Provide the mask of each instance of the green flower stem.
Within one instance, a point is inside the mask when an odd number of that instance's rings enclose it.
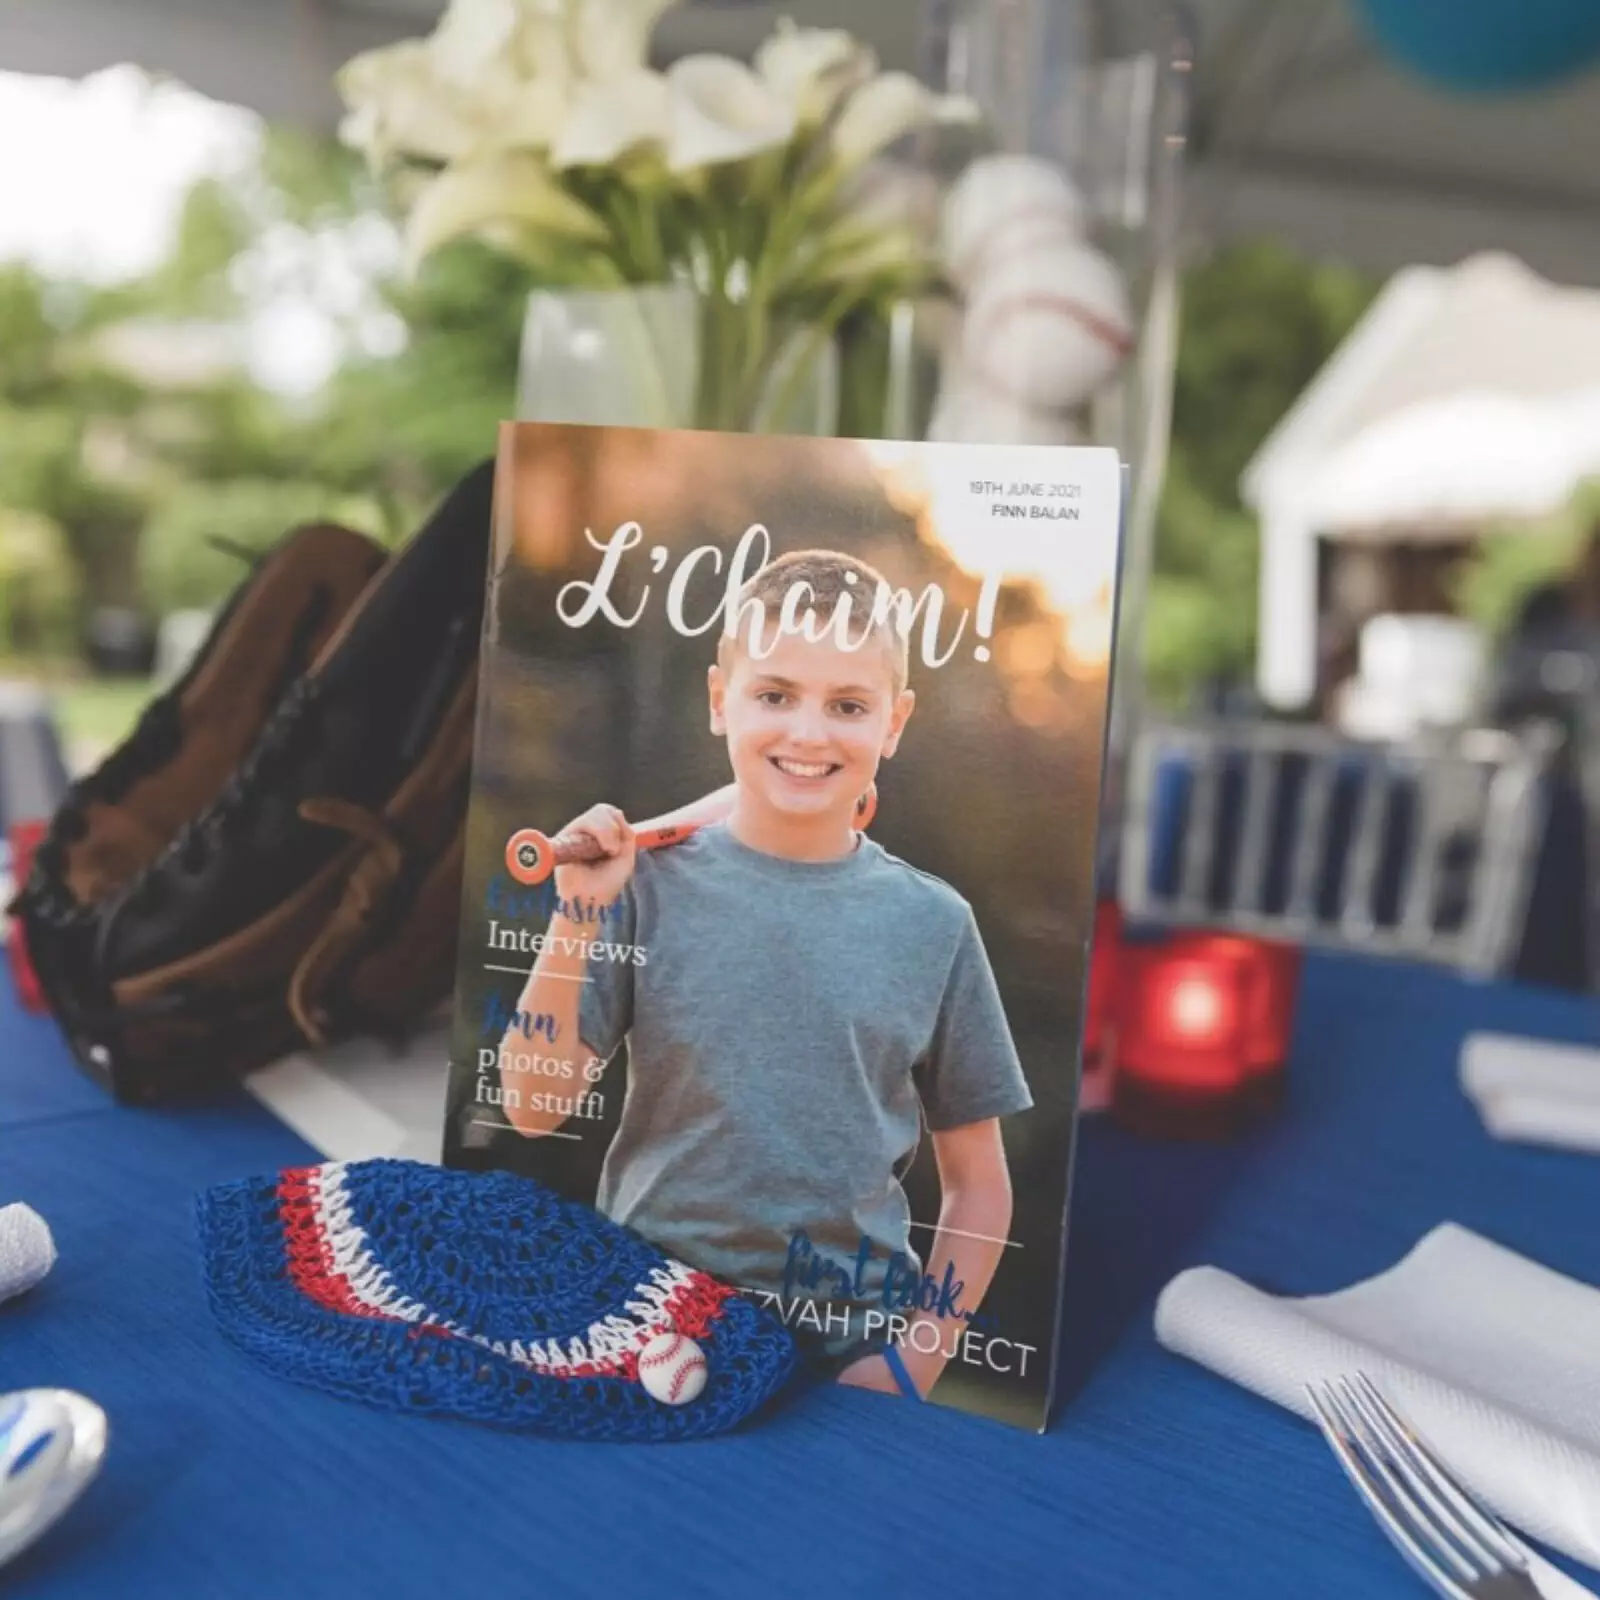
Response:
[[[843,320],[862,304],[864,298],[859,288],[852,287],[839,293],[825,310],[822,317],[807,325],[805,342],[801,345],[785,380],[771,406],[771,414],[782,418],[798,399],[811,368],[821,357],[828,344],[834,339]]]
[[[750,275],[743,381],[748,412],[752,417],[770,380],[789,331],[778,308],[783,297],[785,273],[791,269],[806,235],[821,223],[826,202],[831,199],[832,183],[815,179],[800,184],[791,203],[778,203],[766,218],[753,217],[748,260]]]
[[[583,193],[586,203],[606,220],[610,240],[571,276],[579,283],[620,288],[691,282],[699,357],[690,426],[738,432],[789,421],[822,356],[847,316],[892,295],[897,286],[881,273],[850,273],[850,259],[870,247],[874,230],[852,226],[836,213],[845,176],[828,162],[824,146],[808,138],[778,161],[741,170],[709,169],[689,184],[662,173],[642,182],[613,182],[595,173]],[[658,352],[650,379],[665,386],[665,352]],[[641,321],[635,358],[646,356],[648,324]]]
[[[745,362],[749,330],[743,307],[733,302],[724,293],[714,292],[704,295],[700,304],[700,362],[694,423],[698,427],[741,432],[753,426],[754,400],[746,375]]]

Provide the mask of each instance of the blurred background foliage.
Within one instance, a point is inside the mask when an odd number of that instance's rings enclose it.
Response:
[[[27,265],[0,266],[0,438],[0,655],[71,668],[91,608],[133,605],[153,619],[175,609],[215,606],[242,576],[241,553],[263,548],[305,518],[340,519],[394,543],[433,497],[493,446],[496,425],[511,407],[528,270],[470,244],[443,251],[414,283],[386,264],[368,276],[361,317],[378,305],[396,333],[382,349],[354,337],[330,378],[311,394],[275,394],[254,381],[240,353],[251,308],[288,275],[313,270],[317,239],[364,226],[386,237],[381,196],[356,157],[299,131],[269,130],[247,182],[202,180],[190,190],[169,257],[145,277],[104,287],[44,276]],[[1169,477],[1163,503],[1145,652],[1156,698],[1180,705],[1208,686],[1249,681],[1255,642],[1257,527],[1239,499],[1238,477],[1250,455],[1367,308],[1378,282],[1337,264],[1311,262],[1274,243],[1246,243],[1202,259],[1187,272]],[[1471,614],[1500,625],[1521,595],[1564,560],[1581,511],[1533,537],[1491,538],[1463,582]]]
[[[1161,702],[1181,704],[1208,685],[1247,682],[1252,675],[1257,612],[1258,540],[1256,521],[1240,501],[1239,478],[1251,456],[1368,308],[1381,283],[1342,264],[1311,262],[1276,242],[1239,243],[1200,262],[1185,275],[1182,336],[1176,364],[1171,455],[1158,526],[1156,566],[1146,629],[1146,660],[1152,691]]]
[[[244,357],[246,324],[263,291],[282,290],[281,273],[314,265],[317,234],[371,221],[382,203],[360,163],[334,145],[291,131],[271,130],[248,184],[199,181],[188,194],[169,258],[142,278],[104,286],[48,277],[26,263],[0,265],[0,409],[0,654],[33,666],[70,667],[94,607],[133,607],[154,618],[174,609],[215,606],[242,578],[242,558],[269,545],[296,523],[316,517],[344,521],[394,543],[412,526],[430,498],[487,453],[513,393],[526,274],[485,252],[462,247],[413,285],[380,270],[362,288],[405,329],[392,350],[372,354],[353,342],[329,380],[310,395],[274,393],[252,378]]]
[[[1497,635],[1515,623],[1521,604],[1533,591],[1570,577],[1574,565],[1595,529],[1600,529],[1600,480],[1593,480],[1579,489],[1568,504],[1549,517],[1487,529],[1476,559],[1463,571],[1455,598],[1463,614]]]

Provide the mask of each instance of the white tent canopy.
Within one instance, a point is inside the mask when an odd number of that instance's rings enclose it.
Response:
[[[1600,284],[1600,163],[1593,158],[1600,119],[1600,71],[1535,96],[1459,96],[1434,90],[1386,62],[1372,49],[1348,0],[1171,0],[1173,10],[1192,15],[1197,46],[1191,135],[1191,221],[1206,239],[1266,233],[1385,272],[1415,261],[1446,265],[1479,250],[1508,247],[1554,279]],[[444,0],[7,0],[0,8],[0,69],[78,76],[125,60],[177,76],[203,92],[276,117],[331,127],[337,115],[332,72],[354,50],[429,29]],[[916,19],[934,8],[925,0],[684,0],[661,21],[657,50],[666,58],[705,48],[748,53],[784,13],[801,22],[849,27],[869,37],[893,65],[917,65]],[[1168,0],[1117,0],[1100,5],[1110,53],[1127,47],[1140,17]],[[1007,0],[1026,8],[1042,0]]]
[[[1248,465],[1241,485],[1262,526],[1258,685],[1268,702],[1286,707],[1304,704],[1314,691],[1317,543],[1320,537],[1416,538],[1477,528],[1500,517],[1546,512],[1559,506],[1585,476],[1600,469],[1600,292],[1551,286],[1511,257],[1488,254],[1448,271],[1414,267],[1399,273]]]

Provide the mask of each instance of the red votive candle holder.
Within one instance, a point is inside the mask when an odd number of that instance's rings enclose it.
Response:
[[[1086,995],[1083,1034],[1083,1064],[1086,1071],[1097,1069],[1102,1064],[1108,1027],[1114,1005],[1118,950],[1121,934],[1121,913],[1115,902],[1106,901],[1096,907]]]
[[[1287,1070],[1302,957],[1301,948],[1286,943],[1218,934],[1197,934],[1182,941],[1199,953],[1238,963],[1246,976],[1245,1053],[1247,1073],[1243,1089],[1247,1112],[1254,1116],[1269,1114],[1280,1106],[1286,1092]]]
[[[19,1002],[26,1011],[41,1013],[49,1009],[27,949],[25,931],[20,919],[12,921],[7,936],[7,956]],[[11,870],[13,883],[20,889],[27,881],[37,847],[47,831],[48,825],[45,821],[23,821],[11,825],[8,834],[11,851]]]
[[[1111,1081],[1114,1068],[1113,1026],[1116,974],[1122,927],[1120,910],[1113,901],[1103,901],[1096,907],[1084,1000],[1079,1108],[1087,1113],[1107,1110],[1111,1102]]]
[[[1244,1121],[1243,1096],[1249,1075],[1247,1037],[1253,976],[1248,966],[1227,953],[1194,948],[1191,940],[1173,939],[1157,943],[1124,945],[1119,953],[1115,995],[1115,1074],[1112,1109],[1117,1120],[1135,1131],[1164,1137],[1213,1138],[1234,1134]]]

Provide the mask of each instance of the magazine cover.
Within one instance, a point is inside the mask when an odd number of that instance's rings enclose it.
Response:
[[[513,1169],[588,1204],[777,1309],[822,1378],[1044,1427],[1052,1391],[1118,566],[1121,470],[1111,450],[918,444],[519,424],[501,431],[444,1151],[450,1166]]]

